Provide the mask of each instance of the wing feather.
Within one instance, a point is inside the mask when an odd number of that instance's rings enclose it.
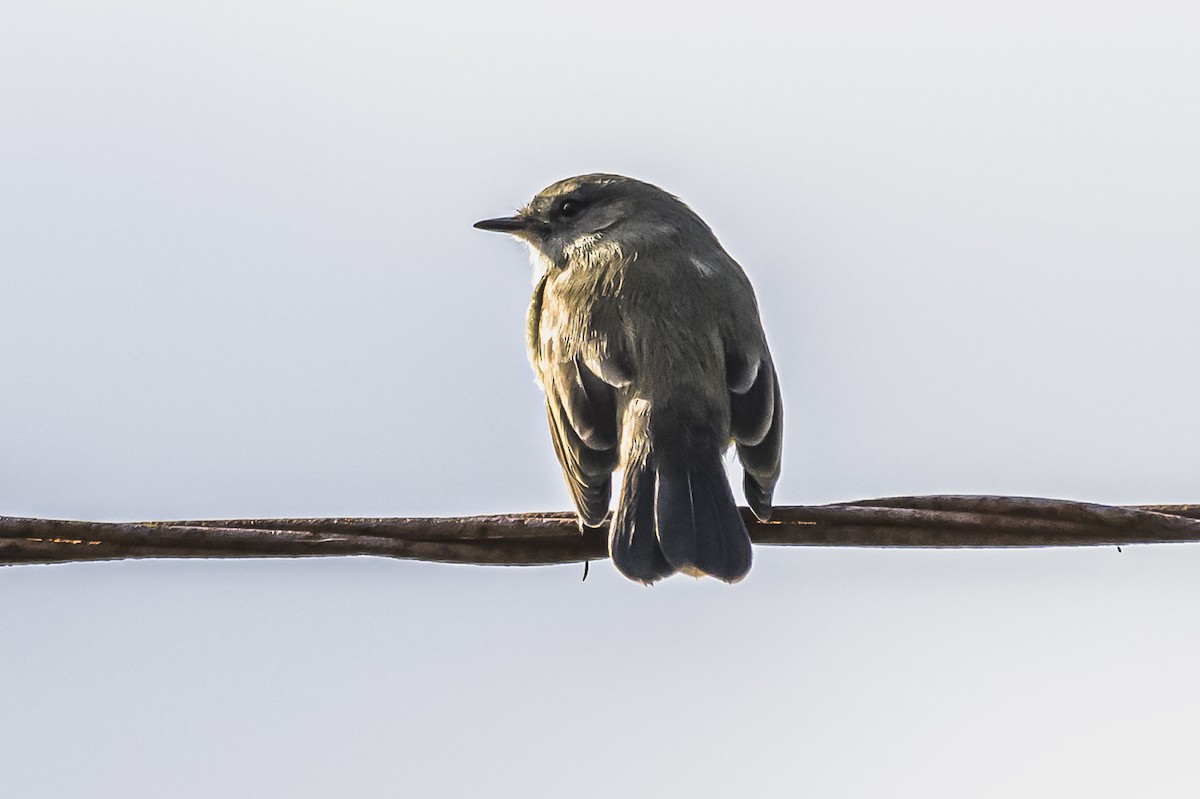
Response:
[[[547,409],[553,443],[571,495],[583,524],[594,527],[602,525],[609,506],[611,492],[611,474],[619,462],[615,391],[580,364],[579,358],[568,362],[554,365],[546,381]]]
[[[768,356],[759,364],[754,381],[747,390],[741,393],[731,391],[731,433],[737,446],[737,452],[745,470],[744,489],[748,503],[757,517],[764,521],[770,518],[773,492],[779,476],[781,464],[783,409],[780,389],[773,364]],[[726,369],[730,373],[745,374],[744,368],[739,372],[736,367]]]

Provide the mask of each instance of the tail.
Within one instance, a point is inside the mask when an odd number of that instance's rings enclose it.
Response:
[[[678,571],[698,576],[705,574],[730,583],[743,579],[751,565],[751,545],[747,529],[737,508],[716,446],[684,458],[658,456],[645,444],[628,459],[618,507],[612,519],[609,543],[611,556],[619,571],[629,578],[649,584]]]

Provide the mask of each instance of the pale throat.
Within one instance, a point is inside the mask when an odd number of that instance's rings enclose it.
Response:
[[[532,282],[535,286],[542,277],[549,271],[553,264],[551,260],[536,246],[531,241],[521,240],[528,250],[532,271]]]
[[[562,256],[565,262],[592,267],[605,266],[621,262],[628,254],[619,241],[599,231],[580,235],[563,246]],[[534,285],[556,265],[555,259],[549,256],[533,243],[523,240],[528,250],[532,271]],[[631,260],[636,260],[636,251],[632,256]]]

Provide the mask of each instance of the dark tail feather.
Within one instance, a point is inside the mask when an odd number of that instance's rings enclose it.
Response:
[[[740,581],[750,569],[752,556],[749,535],[735,502],[718,453],[715,449],[707,455],[693,457],[674,467],[659,463],[656,473],[654,515],[658,541],[665,559],[673,569],[693,574],[702,573],[730,583]]]
[[[610,555],[618,570],[628,578],[647,584],[652,583],[677,571],[665,557],[656,536],[655,501],[655,470],[646,453],[628,465],[622,487],[619,503],[611,522],[609,542]]]

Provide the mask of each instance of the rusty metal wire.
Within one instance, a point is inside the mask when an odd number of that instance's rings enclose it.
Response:
[[[530,565],[578,562],[606,558],[606,529],[580,531],[571,512],[552,512],[454,518],[351,518],[223,520],[119,523],[0,517],[0,565],[97,561],[136,558],[251,558],[368,555],[437,562],[507,565]],[[776,507],[772,521],[762,524],[743,510],[753,541],[758,545],[950,548],[1077,546],[1119,545],[1200,541],[1200,505],[1107,506],[1061,500],[989,496],[928,496],[879,499],[829,505]]]

